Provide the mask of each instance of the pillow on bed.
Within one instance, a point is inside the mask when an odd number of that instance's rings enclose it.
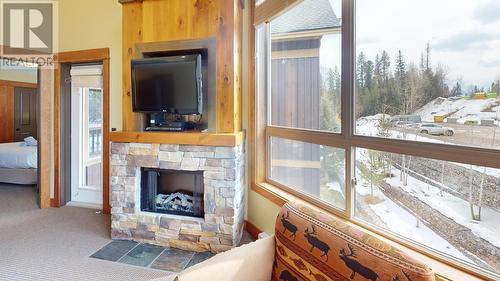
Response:
[[[30,137],[24,138],[24,140],[27,146],[37,146],[38,144],[37,140],[31,136]]]

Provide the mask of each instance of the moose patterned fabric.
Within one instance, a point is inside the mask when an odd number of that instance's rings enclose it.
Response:
[[[287,203],[281,210],[276,222],[276,255],[273,268],[272,281],[294,281],[305,280],[328,281],[378,281],[435,281],[434,274],[430,268],[418,262],[401,251],[382,241],[372,236],[360,228],[350,223],[326,214],[315,211],[303,205]]]

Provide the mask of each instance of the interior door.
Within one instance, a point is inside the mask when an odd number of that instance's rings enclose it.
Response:
[[[14,141],[23,141],[24,138],[31,136],[37,139],[37,90],[29,88],[22,88],[16,87],[14,91],[15,95],[14,114]]]
[[[102,127],[103,123],[102,100],[102,66],[91,65],[93,66],[79,66],[71,68],[71,202],[82,205],[86,204],[92,207],[102,207]]]

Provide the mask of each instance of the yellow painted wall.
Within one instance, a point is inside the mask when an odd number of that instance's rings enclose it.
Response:
[[[246,219],[249,221],[261,230],[270,234],[274,233],[274,226],[276,217],[280,209],[280,207],[257,193],[248,188],[247,197],[247,215]],[[249,131],[249,107],[248,107],[250,100],[250,83],[251,79],[249,77],[250,73],[249,70],[249,48],[245,47],[250,45],[248,38],[250,26],[250,20],[249,9],[246,8],[243,13],[243,18],[242,67],[242,77],[245,77],[242,81],[242,125],[244,130]],[[247,182],[250,182],[248,167],[250,163],[250,155],[247,154]],[[244,7],[249,7],[249,1],[247,0]],[[250,152],[249,148],[247,145],[246,153]]]
[[[249,189],[248,208],[248,215],[247,220],[249,221],[261,230],[269,234],[274,234],[274,227],[276,218],[280,209],[280,207],[259,194]]]
[[[58,0],[58,13],[57,17],[58,25],[58,52],[103,48],[110,48],[110,127],[121,131],[122,125],[121,117],[122,71],[122,7],[117,0]],[[52,199],[54,195],[54,172],[53,165],[51,165],[51,195]],[[53,162],[53,148],[51,152]]]
[[[122,7],[117,0],[59,0],[59,38],[59,51],[69,51],[100,48],[110,48],[110,127],[121,130],[122,124],[121,118],[122,88]]]

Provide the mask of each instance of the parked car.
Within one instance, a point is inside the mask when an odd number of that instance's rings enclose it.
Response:
[[[429,123],[423,123],[425,124],[420,124],[418,128],[418,132],[423,134],[438,135],[452,136],[454,134],[454,130],[452,128],[448,127],[444,127],[440,125]]]

